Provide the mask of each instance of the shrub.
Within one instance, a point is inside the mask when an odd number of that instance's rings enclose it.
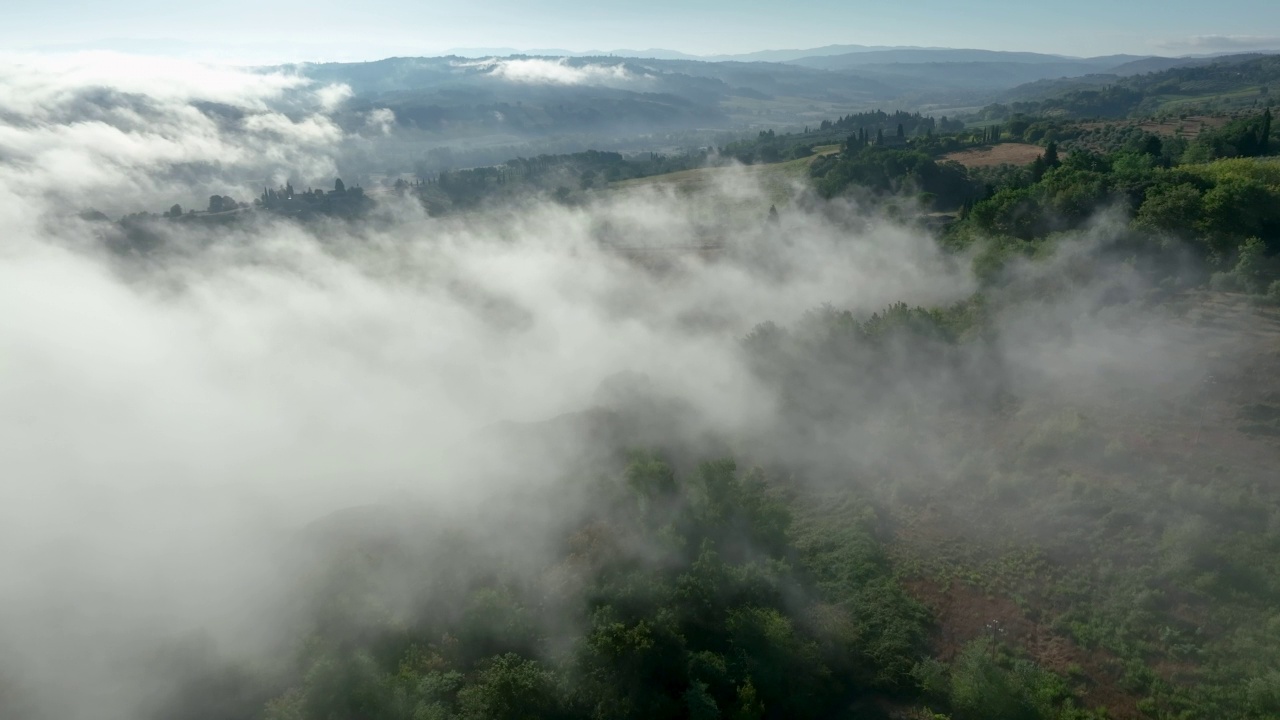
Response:
[[[947,666],[935,658],[927,658],[914,666],[911,671],[912,678],[916,681],[923,696],[928,699],[942,699],[947,696],[950,682]]]
[[[1242,292],[1243,286],[1238,277],[1234,272],[1215,272],[1210,278],[1209,284],[1211,289],[1220,292]]]
[[[986,639],[970,644],[961,654],[953,666],[951,678],[951,700],[956,720],[1037,720],[1054,716],[1053,708],[1046,703],[1046,697],[1056,693],[1045,691],[1053,676],[1029,663],[1017,662],[1012,669],[1004,667],[996,657],[990,640]]]

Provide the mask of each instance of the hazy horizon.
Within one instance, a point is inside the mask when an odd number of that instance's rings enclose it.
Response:
[[[570,8],[559,0],[531,3],[497,2],[469,8],[423,8],[390,0],[354,5],[279,2],[263,6],[234,1],[220,6],[218,14],[142,1],[107,7],[82,2],[48,3],[19,0],[9,6],[13,21],[0,30],[0,42],[17,51],[106,49],[130,53],[173,55],[239,64],[302,61],[372,60],[397,55],[440,55],[459,48],[567,49],[571,52],[664,49],[700,56],[743,54],[768,50],[818,48],[830,45],[964,48],[1045,53],[1084,57],[1118,54],[1183,55],[1274,49],[1280,47],[1280,34],[1258,34],[1258,28],[1280,27],[1280,7],[1242,0],[1209,5],[1188,2],[1116,4],[1085,0],[1069,16],[1035,7],[1013,7],[991,0],[967,5],[964,13],[934,0],[910,6],[845,6],[824,0],[793,17],[751,12],[718,1],[698,3],[651,3],[641,8]],[[1096,18],[1109,18],[1101,27]]]

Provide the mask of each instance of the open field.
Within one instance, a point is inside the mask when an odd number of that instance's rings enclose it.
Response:
[[[1233,120],[1234,116],[1214,116],[1196,115],[1185,118],[1150,119],[1141,121],[1118,121],[1081,123],[1080,128],[1084,130],[1097,130],[1112,126],[1119,127],[1131,127],[1136,126],[1147,132],[1166,137],[1179,136],[1193,138],[1203,132],[1218,129]]]
[[[763,185],[773,202],[778,203],[785,202],[792,194],[795,184],[805,178],[809,168],[818,157],[834,154],[840,151],[840,145],[830,145],[816,147],[814,154],[808,157],[779,163],[724,167],[699,168],[661,175],[633,179],[614,183],[611,188],[622,190],[659,186],[672,186],[677,192],[691,194],[700,192],[718,183],[731,181],[734,177],[751,179]]]
[[[1027,165],[1043,154],[1044,150],[1041,146],[1021,143],[1001,143],[993,146],[973,149],[956,152],[945,155],[942,159],[958,162],[966,167],[992,167],[1005,164],[1016,165]]]

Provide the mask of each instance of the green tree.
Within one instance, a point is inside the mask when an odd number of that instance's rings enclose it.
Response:
[[[685,693],[683,698],[687,712],[688,720],[718,720],[721,716],[716,700],[708,693],[708,686],[705,682],[694,681]]]
[[[1046,149],[1043,155],[1043,160],[1046,167],[1050,169],[1059,167],[1061,163],[1059,156],[1057,143],[1052,141],[1047,144]]]
[[[1257,237],[1249,239],[1241,246],[1237,263],[1234,272],[1238,281],[1245,291],[1252,294],[1264,294],[1277,275],[1276,259],[1267,256],[1266,245]]]
[[[744,685],[738,687],[736,691],[736,707],[732,716],[733,720],[762,720],[765,714],[765,709],[759,699],[758,694],[752,682],[749,678]]]
[[[1203,203],[1204,211],[1199,227],[1211,250],[1225,256],[1246,238],[1256,236],[1276,242],[1280,221],[1280,207],[1276,207],[1279,198],[1260,182],[1250,178],[1232,176],[1223,179],[1205,194]]]
[[[1066,694],[1059,681],[1050,674],[1024,661],[1015,661],[1010,668],[1001,662],[991,639],[985,639],[968,645],[953,664],[951,680],[951,702],[956,720],[1046,720],[1057,717],[1056,707]]]
[[[1041,182],[1049,167],[1043,154],[1042,156],[1035,158],[1031,164],[1029,169],[1033,182]]]
[[[1184,182],[1174,185],[1157,185],[1149,190],[1134,219],[1135,226],[1154,232],[1189,240],[1202,219],[1203,211],[1203,197],[1201,191],[1192,184]]]
[[[545,720],[556,718],[561,712],[559,699],[553,676],[536,662],[509,653],[488,661],[474,683],[467,686],[457,694],[461,720]]]
[[[1269,107],[1264,111],[1259,142],[1259,154],[1265,155],[1270,153],[1271,145],[1272,123],[1273,118]]]
[[[1153,133],[1147,135],[1142,144],[1141,149],[1142,153],[1159,159],[1164,153],[1163,142],[1158,135]]]

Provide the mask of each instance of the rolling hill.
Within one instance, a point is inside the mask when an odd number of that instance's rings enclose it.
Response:
[[[1150,116],[1167,112],[1222,111],[1245,108],[1270,101],[1270,88],[1280,83],[1280,55],[1248,54],[1207,59],[1189,60],[1187,64],[1157,72],[1135,74],[1130,71],[1147,66],[1142,64],[1122,66],[1130,75],[1100,74],[1071,79],[1041,81],[1013,88],[1002,95],[1002,102],[1009,103],[1007,111],[1031,114],[1049,114],[1070,117],[1100,117],[1119,118],[1134,115]]]

